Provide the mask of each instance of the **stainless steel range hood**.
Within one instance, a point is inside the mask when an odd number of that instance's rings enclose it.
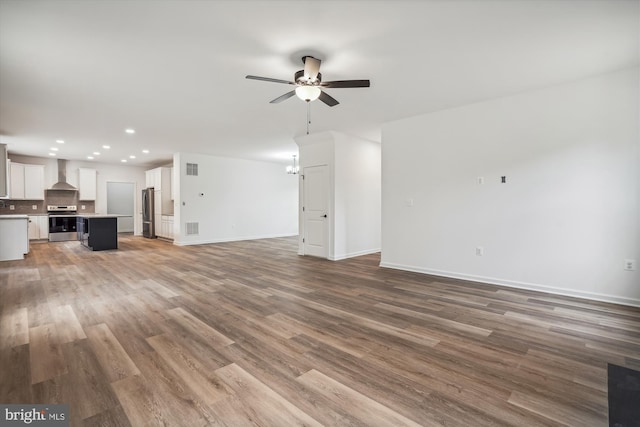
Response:
[[[66,172],[66,168],[67,160],[61,159],[57,159],[58,167],[58,181],[49,189],[54,190],[60,190],[77,191],[77,188],[67,183]]]

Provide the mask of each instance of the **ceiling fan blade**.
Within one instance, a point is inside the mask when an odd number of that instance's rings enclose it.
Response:
[[[366,87],[370,87],[370,80],[342,80],[340,81],[335,81],[323,82],[320,84],[322,87],[333,88],[349,88]]]
[[[321,65],[321,60],[310,56],[303,57],[304,65],[304,75],[309,81],[314,82],[316,81],[319,73],[320,63]]]
[[[327,105],[331,107],[332,107],[339,104],[339,102],[335,99],[322,90],[321,92],[318,99]]]
[[[293,90],[269,102],[273,104],[282,102],[283,101],[290,98],[295,95],[295,90]]]
[[[286,84],[295,85],[296,83],[289,81],[278,79],[250,75],[246,75],[246,79],[250,79],[263,81]]]

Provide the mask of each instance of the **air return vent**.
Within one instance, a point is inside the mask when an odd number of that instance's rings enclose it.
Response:
[[[198,235],[199,233],[199,223],[197,222],[187,222],[186,224],[185,222],[186,230],[186,235]]]
[[[192,163],[186,163],[186,175],[189,176],[198,176],[198,164]]]

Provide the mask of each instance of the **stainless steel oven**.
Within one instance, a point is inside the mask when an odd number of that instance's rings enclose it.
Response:
[[[76,224],[77,212],[77,207],[73,205],[63,206],[56,206],[48,205],[47,210],[49,214],[49,241],[54,242],[74,240],[77,240],[77,228]]]

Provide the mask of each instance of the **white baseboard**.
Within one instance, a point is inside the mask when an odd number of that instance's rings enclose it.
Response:
[[[297,234],[291,234],[281,235],[282,234],[273,235],[244,236],[227,238],[217,239],[198,240],[192,241],[178,241],[174,240],[174,245],[181,246],[199,245],[206,244],[222,243],[229,242],[251,240],[256,240],[274,238],[287,237],[291,237],[299,235]]]
[[[538,284],[487,277],[471,275],[460,273],[437,270],[386,262],[381,262],[380,266],[386,268],[415,272],[425,274],[477,282],[514,288],[544,292],[558,295],[574,297],[591,300],[618,304],[637,307],[640,307],[640,300],[626,297],[597,293],[581,291]]]
[[[345,254],[336,255],[328,257],[329,260],[336,261],[342,260],[344,259],[367,255],[380,252],[380,248],[373,248],[375,249],[371,249],[355,252],[353,252]]]

